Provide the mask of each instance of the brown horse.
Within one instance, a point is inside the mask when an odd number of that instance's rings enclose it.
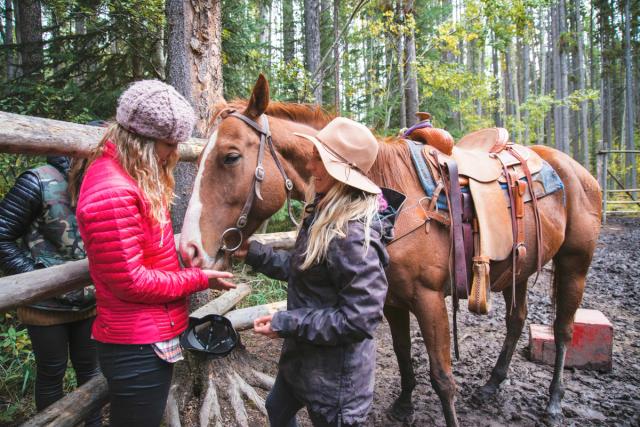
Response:
[[[304,139],[294,136],[293,132],[314,133],[331,119],[315,107],[292,104],[270,103],[268,82],[260,75],[248,102],[233,103],[217,111],[218,124],[201,156],[198,173],[182,231],[180,249],[184,260],[193,266],[228,268],[229,234],[249,236],[285,203],[287,192],[283,183],[283,174],[292,181],[291,197],[302,199],[309,176],[305,166],[312,153],[312,145]],[[387,271],[389,289],[385,313],[390,326],[401,375],[401,394],[390,409],[390,415],[402,419],[410,416],[413,410],[411,396],[416,384],[410,354],[409,311],[415,314],[421,329],[429,360],[431,382],[441,401],[447,425],[458,425],[454,404],[456,388],[451,368],[449,320],[444,298],[448,290],[450,238],[448,229],[435,221],[427,232],[424,216],[415,208],[424,195],[405,144],[400,139],[381,142],[378,158],[369,175],[377,184],[405,193],[407,199],[396,223],[396,236],[408,235],[388,247],[391,263]],[[600,227],[600,191],[597,182],[583,167],[566,155],[552,148],[539,146],[532,148],[553,167],[563,182],[564,189],[538,200],[543,236],[543,262],[555,261],[554,291],[556,312],[554,327],[557,353],[547,412],[550,416],[560,417],[563,392],[563,366],[567,345],[572,339],[574,316],[582,298],[586,275],[591,261]],[[527,314],[527,278],[536,271],[536,249],[535,226],[531,208],[528,203],[525,214],[527,256],[516,280],[515,296],[509,285],[500,290],[509,304],[515,297],[515,308],[506,315],[507,334],[498,360],[487,383],[480,388],[476,396],[487,397],[493,394],[504,379]],[[264,146],[263,177],[260,190],[262,200],[258,197],[250,203],[246,224],[238,230],[238,218],[247,208],[247,199],[252,192],[261,136],[266,124],[269,128],[275,149],[272,155]],[[492,282],[511,266],[511,261],[490,264]],[[233,108],[250,121],[228,113]],[[281,168],[274,160],[275,151]]]

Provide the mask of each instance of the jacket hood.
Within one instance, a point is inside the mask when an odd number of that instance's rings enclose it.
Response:
[[[69,157],[65,156],[46,156],[47,163],[53,166],[66,176],[69,170],[71,161]]]

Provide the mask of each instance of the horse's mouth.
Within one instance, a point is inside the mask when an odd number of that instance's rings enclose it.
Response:
[[[206,267],[212,269],[221,271],[230,270],[232,265],[232,261],[231,258],[232,254],[230,252],[219,249],[216,254],[213,258],[213,261],[210,267]]]

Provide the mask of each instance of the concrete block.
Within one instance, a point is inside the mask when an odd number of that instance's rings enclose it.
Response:
[[[594,369],[608,371],[612,370],[613,326],[609,320],[598,310],[578,309],[575,317],[573,337],[571,344],[568,348],[565,360],[565,367],[572,367],[582,369]],[[552,326],[530,324],[530,359],[551,365],[555,364],[555,346]]]

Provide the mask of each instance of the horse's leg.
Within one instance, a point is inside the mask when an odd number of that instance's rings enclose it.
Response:
[[[399,396],[388,410],[388,415],[397,420],[410,422],[413,416],[412,392],[416,384],[415,376],[411,359],[411,346],[409,322],[409,314],[408,310],[394,307],[388,305],[384,307],[384,314],[389,324],[391,332],[393,344],[393,348],[396,355],[401,377],[401,392]]]
[[[564,393],[563,373],[567,346],[572,340],[575,314],[581,302],[584,290],[586,275],[591,258],[590,254],[572,253],[568,254],[558,254],[554,259],[555,263],[554,286],[556,313],[554,324],[554,336],[556,352],[553,378],[549,389],[550,395],[549,401],[546,411],[551,418],[559,418],[562,414],[561,403]]]
[[[456,388],[451,366],[450,339],[448,316],[444,298],[441,292],[420,288],[417,292],[417,298],[414,307],[414,312],[418,320],[429,358],[431,384],[441,401],[447,426],[457,426],[458,422],[455,407],[455,396]]]
[[[509,285],[503,292],[507,314],[505,315],[507,331],[500,355],[492,371],[490,378],[487,383],[478,389],[474,395],[475,399],[482,401],[492,396],[497,392],[499,385],[503,382],[507,375],[508,370],[514,351],[523,329],[527,314],[527,281],[516,284],[516,296],[515,307],[512,309],[512,297],[513,291]]]

